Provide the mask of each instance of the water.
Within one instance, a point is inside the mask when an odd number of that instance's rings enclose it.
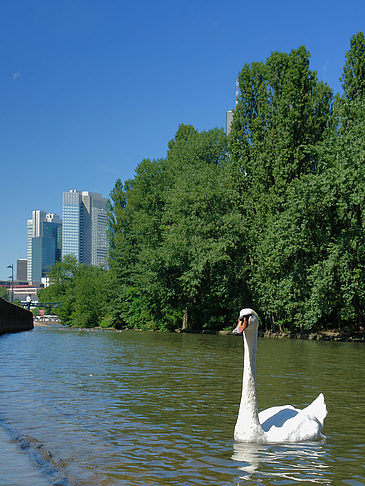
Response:
[[[0,448],[2,455],[0,466],[0,485],[12,486],[127,485],[242,485],[342,484],[353,486],[365,484],[365,396],[363,376],[365,353],[365,345],[357,344],[265,339],[259,340],[257,373],[259,409],[287,403],[303,408],[323,391],[329,412],[325,425],[326,440],[319,443],[268,445],[237,444],[233,440],[233,431],[240,398],[242,378],[242,337],[129,332],[81,331],[55,327],[35,329],[29,332],[0,336]]]

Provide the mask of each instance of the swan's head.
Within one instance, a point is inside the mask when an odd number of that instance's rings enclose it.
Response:
[[[253,310],[249,308],[246,308],[241,310],[238,319],[238,323],[236,327],[233,331],[234,334],[240,334],[247,329],[253,329],[257,330],[258,326],[258,317],[257,313]]]

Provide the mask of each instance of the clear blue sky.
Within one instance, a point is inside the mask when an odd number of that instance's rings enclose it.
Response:
[[[365,9],[363,0],[310,0],[303,2],[262,0],[258,2],[209,0],[163,0],[131,2],[120,0],[2,0],[0,4],[0,125],[0,157],[1,165],[0,194],[0,279],[8,279],[10,273],[6,266],[26,256],[26,222],[34,208],[61,214],[63,192],[71,189],[95,191],[108,196],[117,178],[124,180],[132,177],[139,162],[145,158],[157,158],[166,156],[167,143],[175,134],[180,123],[190,123],[200,130],[225,126],[225,111],[234,105],[236,77],[245,63],[264,60],[274,51],[288,51],[304,44],[311,54],[311,68],[338,93],[341,89],[339,82],[351,36],[364,29]]]

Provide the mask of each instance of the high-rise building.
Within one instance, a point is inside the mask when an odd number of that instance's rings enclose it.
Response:
[[[46,276],[52,266],[61,259],[62,224],[61,220],[57,214],[48,214],[44,211],[37,210],[32,212],[32,219],[27,221],[27,281],[40,282],[42,278]]]
[[[63,193],[63,221],[62,244],[62,258],[67,255],[74,255],[79,263],[91,264],[102,267],[106,267],[107,263],[107,199],[95,192],[71,190]]]
[[[18,259],[17,262],[17,267],[16,280],[24,282],[27,281],[27,259]]]
[[[227,137],[229,135],[231,131],[231,127],[233,120],[234,113],[234,109],[232,110],[228,110],[226,113],[226,133]],[[237,78],[236,83],[236,90],[235,107],[236,107],[238,103],[239,91],[239,82]]]
[[[226,113],[226,134],[227,136],[230,134],[231,130],[231,123],[232,125],[234,111],[232,110],[228,110]]]
[[[41,224],[45,221],[46,217],[46,211],[36,210],[32,212],[32,219],[27,220],[27,280],[32,282],[32,239],[41,236]]]

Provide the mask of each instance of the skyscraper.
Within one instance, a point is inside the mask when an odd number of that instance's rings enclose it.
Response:
[[[91,264],[97,266],[106,267],[107,263],[107,199],[96,193],[85,191],[72,190],[63,193],[63,221],[62,244],[62,258],[66,255],[74,255],[79,263]]]
[[[26,280],[27,282],[27,259],[18,259],[17,262],[17,267],[16,280],[25,282]]]
[[[27,281],[40,282],[43,277],[45,277],[49,270],[61,257],[61,242],[62,224],[58,215],[52,213],[48,214],[44,211],[37,210],[32,212],[32,219],[27,221]]]
[[[42,222],[46,220],[46,212],[44,211],[37,210],[32,212],[32,219],[27,220],[27,280],[30,281],[32,280],[32,240],[33,238],[41,236],[41,226]]]
[[[233,120],[234,113],[234,109],[232,110],[228,110],[226,113],[226,133],[227,137],[229,135],[231,131],[231,127]],[[239,82],[237,78],[236,83],[236,90],[235,107],[235,109],[238,103],[239,91]]]

